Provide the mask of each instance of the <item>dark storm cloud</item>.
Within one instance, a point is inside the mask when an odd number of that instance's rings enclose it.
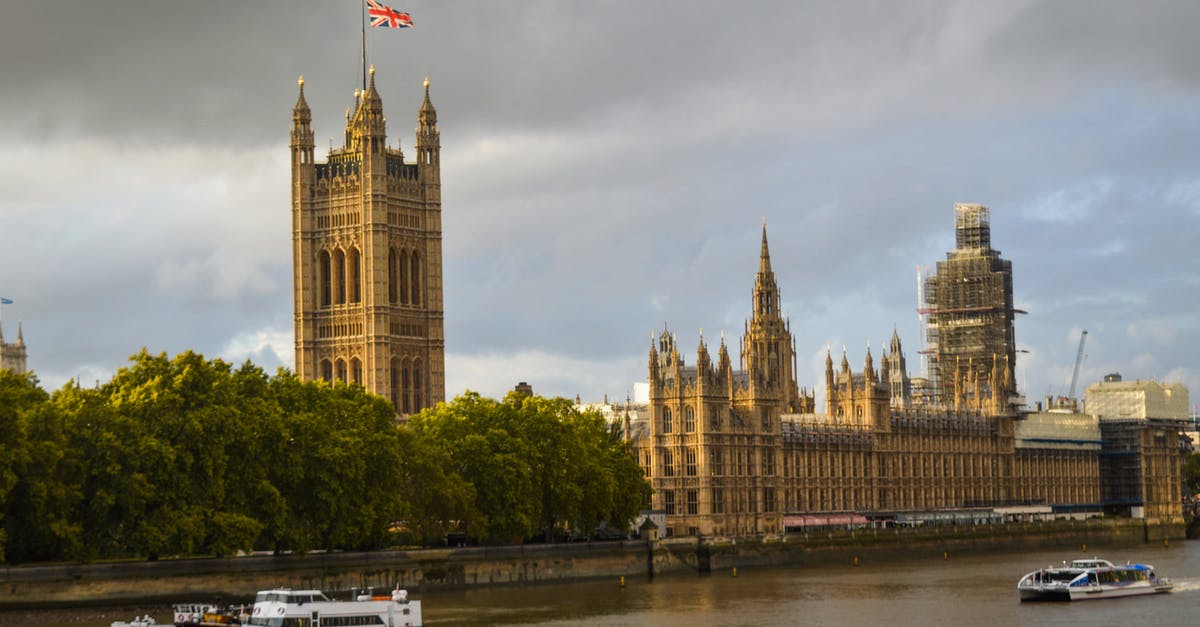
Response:
[[[847,344],[853,364],[897,328],[916,364],[915,275],[917,264],[934,264],[951,244],[954,201],[991,205],[995,246],[1013,261],[1018,299],[1031,309],[1016,329],[1036,395],[1069,373],[1078,329],[1090,329],[1089,377],[1108,369],[1144,368],[1134,376],[1179,376],[1196,391],[1200,375],[1189,350],[1197,335],[1194,247],[1200,216],[1198,59],[1195,3],[1039,2],[758,2],[741,5],[687,2],[412,2],[391,2],[414,15],[416,29],[367,34],[392,141],[409,151],[423,77],[429,76],[442,127],[448,388],[500,393],[520,377],[511,364],[545,378],[538,392],[595,397],[622,394],[642,372],[649,332],[668,321],[686,348],[725,331],[733,347],[749,307],[762,218],[767,220],[774,266],[803,357]],[[102,377],[140,347],[291,362],[286,141],[297,75],[304,74],[319,150],[339,135],[360,76],[357,2],[5,2],[0,21],[0,139],[0,292],[20,302],[4,310],[6,325],[24,318],[31,363],[52,384],[88,366]],[[802,362],[802,385],[818,381]]]

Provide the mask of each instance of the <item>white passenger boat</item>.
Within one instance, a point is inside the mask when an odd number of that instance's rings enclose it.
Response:
[[[1042,600],[1065,601],[1099,599],[1152,594],[1170,591],[1174,587],[1169,579],[1157,576],[1152,565],[1136,564],[1115,565],[1106,560],[1093,558],[1074,560],[1059,567],[1050,566],[1027,574],[1020,579],[1017,586],[1021,601],[1037,601]]]
[[[282,588],[258,592],[253,607],[245,624],[266,627],[335,627],[367,625],[390,627],[418,626],[422,624],[421,601],[409,600],[406,591],[398,588],[386,596],[373,596],[369,593],[358,595],[354,600],[340,601],[331,600],[318,590],[294,590]]]

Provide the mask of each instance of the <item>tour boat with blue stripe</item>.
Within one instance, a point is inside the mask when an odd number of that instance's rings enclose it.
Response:
[[[1174,584],[1168,579],[1157,575],[1152,564],[1135,564],[1115,565],[1107,560],[1093,558],[1089,559],[1078,559],[1058,567],[1050,566],[1027,574],[1020,579],[1017,586],[1021,601],[1069,601],[1124,597],[1169,592]]]

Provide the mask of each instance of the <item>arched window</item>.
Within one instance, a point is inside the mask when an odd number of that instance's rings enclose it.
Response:
[[[337,381],[343,382],[347,382],[347,369],[346,362],[339,358],[335,363],[335,377]]]
[[[860,405],[855,408],[855,417],[858,418],[862,418],[863,416],[863,409]]]
[[[410,365],[406,360],[401,367],[402,375],[401,389],[402,405],[402,413],[407,414],[411,413],[411,380]]]
[[[402,366],[398,357],[393,357],[390,362],[390,399],[395,410],[399,413],[401,406],[401,395],[402,387],[401,374]]]
[[[398,263],[397,267],[399,294],[400,304],[409,304],[408,257],[407,251],[401,250],[398,254]]]
[[[424,406],[423,383],[422,364],[420,360],[413,361],[413,370],[412,374],[413,384],[413,412],[419,412]]]
[[[672,415],[670,407],[662,407],[662,433],[667,434],[672,433]]]
[[[350,364],[350,382],[359,385],[363,385],[362,376],[362,366],[361,361],[357,358],[352,358]]]
[[[352,304],[361,302],[361,256],[357,248],[351,248],[349,253],[348,262],[348,270],[349,278],[348,282],[349,292],[349,300]]]
[[[328,307],[331,303],[331,261],[329,251],[320,251],[318,263],[319,269],[319,288],[320,292],[319,301],[321,306]]]
[[[345,304],[346,298],[345,256],[343,250],[337,249],[332,253],[332,260],[333,298],[333,304]]]
[[[696,428],[695,419],[695,410],[690,406],[686,406],[684,409],[684,431],[688,433],[694,432]]]
[[[421,266],[418,254],[415,250],[411,255],[411,264],[410,268],[411,276],[411,303],[416,306],[420,305],[422,300],[420,295],[421,275]]]
[[[395,305],[398,301],[398,283],[399,279],[397,266],[398,262],[396,252],[394,248],[389,248],[388,265],[388,302]]]
[[[322,360],[320,363],[321,378],[330,383],[333,379],[333,364],[328,360]]]

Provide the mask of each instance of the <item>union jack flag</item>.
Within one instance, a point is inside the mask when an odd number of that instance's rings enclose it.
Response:
[[[411,17],[408,13],[398,11],[380,3],[375,0],[367,0],[367,14],[372,19],[371,24],[372,27],[400,28],[408,28],[414,26]]]

